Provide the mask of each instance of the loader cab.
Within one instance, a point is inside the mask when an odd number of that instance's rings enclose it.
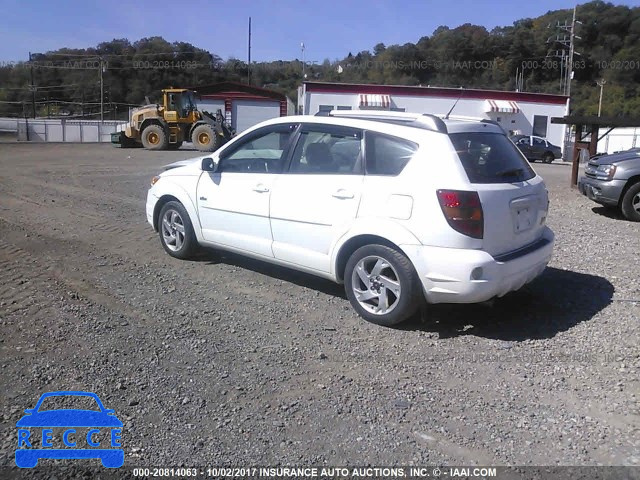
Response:
[[[169,89],[167,90],[163,90],[164,117],[167,122],[177,122],[192,123],[195,119],[195,113],[197,109],[194,92],[188,90],[178,89]]]
[[[180,118],[191,118],[192,112],[195,112],[197,109],[197,105],[194,93],[190,91],[186,91],[181,94],[180,99],[179,106]]]

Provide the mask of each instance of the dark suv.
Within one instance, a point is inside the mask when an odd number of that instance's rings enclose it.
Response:
[[[511,137],[512,142],[515,144],[530,162],[534,162],[539,159],[545,163],[551,163],[555,159],[561,158],[561,148],[552,144],[545,139],[537,136],[516,135]]]
[[[590,159],[585,169],[585,174],[580,180],[578,185],[581,193],[587,196],[592,200],[605,206],[619,208],[627,219],[633,221],[640,221],[640,149],[633,149],[608,155],[597,156]]]

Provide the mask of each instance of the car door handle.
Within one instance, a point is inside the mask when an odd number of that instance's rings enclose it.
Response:
[[[343,189],[339,189],[332,194],[333,197],[340,199],[350,199],[354,198],[354,194],[353,193]]]
[[[252,190],[259,193],[264,193],[269,192],[269,189],[263,185],[261,184],[259,184],[254,187],[253,188]]]

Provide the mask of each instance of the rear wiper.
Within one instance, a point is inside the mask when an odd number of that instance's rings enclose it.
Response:
[[[509,169],[501,171],[496,173],[496,176],[501,177],[521,176],[520,175],[525,171],[521,168],[516,168],[512,169]]]

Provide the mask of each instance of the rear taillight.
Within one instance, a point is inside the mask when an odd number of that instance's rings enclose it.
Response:
[[[484,227],[482,206],[477,192],[473,191],[443,190],[437,190],[437,196],[444,215],[450,226],[455,230],[465,235],[479,239],[483,239],[483,227]]]

